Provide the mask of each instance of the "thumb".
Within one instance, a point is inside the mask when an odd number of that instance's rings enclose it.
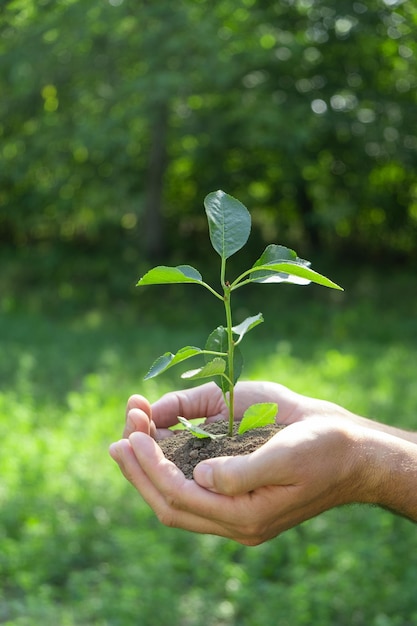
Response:
[[[233,496],[249,492],[261,486],[275,483],[269,455],[265,454],[261,456],[253,453],[244,456],[224,457],[219,457],[203,461],[195,467],[193,476],[195,481],[202,487],[213,492],[226,495]]]

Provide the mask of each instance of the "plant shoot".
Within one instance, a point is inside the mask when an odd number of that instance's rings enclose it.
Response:
[[[251,215],[241,202],[220,190],[208,194],[204,201],[211,243],[215,251],[220,257],[220,291],[204,281],[200,272],[190,265],[180,265],[175,267],[159,266],[150,270],[138,281],[137,286],[183,283],[196,283],[206,289],[224,305],[225,325],[219,325],[209,336],[204,347],[185,346],[175,353],[167,352],[155,360],[144,380],[155,377],[171,367],[198,355],[203,355],[205,363],[200,367],[183,373],[182,378],[190,380],[213,378],[221,389],[229,413],[228,435],[232,437],[234,430],[234,388],[241,374],[243,361],[240,344],[246,334],[264,321],[261,312],[234,326],[232,312],[232,293],[249,283],[291,283],[301,285],[312,283],[339,290],[343,289],[331,280],[311,269],[310,262],[299,258],[294,251],[281,245],[269,244],[256,262],[231,282],[226,279],[227,260],[235,253],[243,248],[248,240],[251,228]],[[239,427],[240,434],[250,429],[274,423],[278,407],[273,403],[261,403],[250,406],[245,413]],[[181,423],[198,437],[211,436],[203,430],[181,419]]]

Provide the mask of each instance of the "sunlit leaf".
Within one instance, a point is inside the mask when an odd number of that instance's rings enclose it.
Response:
[[[227,434],[214,434],[207,431],[195,424],[194,424],[185,418],[178,415],[179,422],[191,433],[198,438],[209,438],[214,440],[223,438],[227,436]]]
[[[186,372],[181,375],[182,378],[191,380],[203,378],[210,378],[224,373],[226,368],[226,362],[223,358],[217,357],[210,361],[200,368],[192,370]]]
[[[241,340],[245,334],[264,321],[262,313],[260,313],[255,316],[247,317],[243,322],[236,326],[232,327],[234,334],[238,335],[238,340]]]
[[[253,268],[259,268],[263,266],[269,266],[274,263],[290,262],[294,262],[302,266],[309,267],[311,263],[298,257],[295,251],[282,245],[270,244],[264,251],[261,256],[254,265]],[[282,272],[273,272],[269,269],[264,271],[260,270],[251,274],[251,279],[255,282],[266,282],[271,283],[286,282],[304,285],[309,284],[311,280],[298,276]]]
[[[188,265],[181,265],[176,267],[162,266],[158,266],[150,270],[138,281],[137,286],[164,284],[189,283],[195,283],[202,284],[202,276],[196,269]]]
[[[269,282],[289,282],[297,284],[308,284],[311,282],[327,287],[339,290],[344,289],[326,277],[316,272],[305,265],[298,262],[284,261],[282,262],[274,262],[256,267],[256,271],[250,274],[251,281],[260,283]]]
[[[245,412],[238,429],[238,434],[242,434],[247,431],[264,426],[275,423],[278,407],[276,403],[256,403],[258,404],[251,405]]]
[[[311,264],[307,261],[304,261],[298,257],[295,251],[291,249],[281,245],[275,244],[271,244],[266,247],[261,256],[253,266],[264,265],[268,263],[274,262],[285,261],[299,261],[304,264],[309,265]]]
[[[145,381],[156,376],[177,364],[202,352],[201,348],[190,346],[186,347],[182,348],[175,354],[167,352],[162,355],[155,360],[150,369],[144,378]]]

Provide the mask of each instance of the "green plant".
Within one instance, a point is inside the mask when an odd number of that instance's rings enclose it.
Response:
[[[180,265],[175,267],[159,266],[150,270],[138,281],[137,286],[182,283],[195,283],[204,287],[224,304],[226,324],[218,326],[209,336],[204,349],[192,346],[183,347],[175,353],[166,352],[155,361],[146,376],[145,380],[156,376],[173,366],[197,355],[204,355],[205,363],[202,367],[182,373],[182,378],[191,380],[209,378],[214,378],[221,389],[229,412],[228,436],[232,436],[234,423],[234,387],[242,372],[243,360],[239,346],[244,336],[263,321],[262,312],[247,318],[238,325],[234,325],[232,318],[231,296],[234,291],[250,283],[284,282],[304,285],[312,282],[328,287],[341,290],[340,286],[310,268],[310,262],[299,258],[294,251],[283,246],[274,244],[269,245],[252,267],[242,273],[230,283],[226,276],[226,263],[228,258],[245,246],[251,230],[251,217],[246,207],[235,198],[220,190],[206,195],[204,203],[212,246],[221,258],[220,276],[221,292],[217,291],[204,281],[198,270],[188,265]],[[272,423],[276,417],[277,406],[272,403],[260,403],[250,407],[244,415],[239,428],[239,434],[256,427]],[[198,437],[209,436],[204,430],[191,424],[182,418],[178,419]]]

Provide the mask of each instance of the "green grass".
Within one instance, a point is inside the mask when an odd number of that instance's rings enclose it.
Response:
[[[141,382],[151,361],[163,351],[203,342],[221,309],[195,306],[189,313],[179,306],[180,299],[196,292],[179,289],[165,298],[135,297],[129,305],[84,310],[71,306],[69,312],[49,316],[41,302],[27,308],[15,299],[5,298],[0,319],[0,476],[0,623],[10,626],[162,626],[268,626],[329,625],[402,626],[417,624],[417,597],[415,593],[417,536],[414,524],[377,508],[353,506],[330,511],[257,548],[246,548],[216,537],[196,535],[162,527],[106,454],[109,443],[121,435],[126,398],[135,391],[155,399],[167,390],[181,386],[177,367],[155,381]],[[371,274],[340,279],[348,287],[345,294],[333,294],[319,288],[262,287],[248,292],[248,300],[235,303],[238,317],[263,311],[266,321],[241,344],[246,362],[245,377],[275,379],[301,392],[337,401],[353,410],[403,427],[416,428],[417,388],[417,299],[412,277],[405,274],[392,275],[381,287]],[[28,302],[36,302],[36,294],[31,293]]]

